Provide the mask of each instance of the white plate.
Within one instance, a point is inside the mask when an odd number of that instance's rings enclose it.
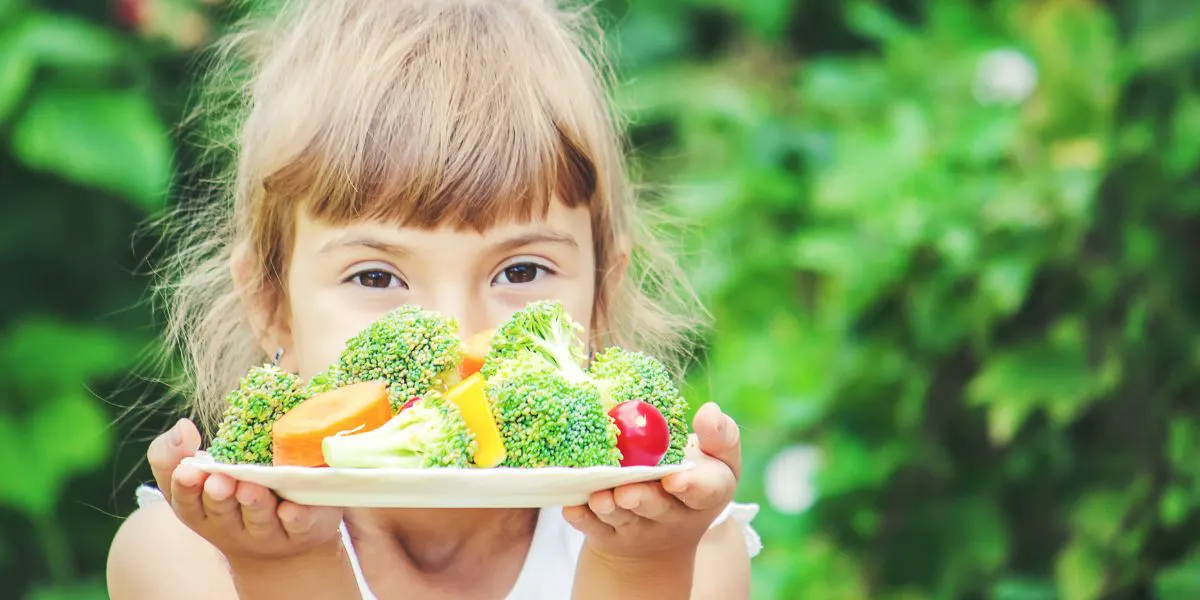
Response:
[[[183,461],[207,473],[223,473],[237,480],[257,483],[272,490],[282,498],[301,504],[320,506],[414,508],[538,508],[585,504],[591,493],[626,484],[658,480],[669,474],[690,468],[690,463],[661,467],[615,467],[519,469],[511,468],[476,469],[362,469],[287,467],[224,464],[215,461],[204,452]]]

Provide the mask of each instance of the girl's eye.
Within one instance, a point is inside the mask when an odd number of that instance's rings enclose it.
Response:
[[[366,270],[353,275],[351,279],[363,287],[374,288],[407,287],[403,281],[397,276],[389,272],[380,270]]]
[[[549,273],[549,269],[540,265],[533,263],[517,263],[504,268],[497,276],[492,284],[524,284],[534,282],[542,272]]]

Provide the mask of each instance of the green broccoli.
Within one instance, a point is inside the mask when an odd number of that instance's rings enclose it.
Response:
[[[379,428],[359,434],[330,436],[323,440],[322,448],[326,462],[330,467],[359,468],[467,468],[472,465],[477,446],[475,436],[466,425],[458,408],[439,394],[431,393],[403,411]]]
[[[443,391],[456,382],[461,351],[461,341],[458,335],[458,324],[456,320],[433,311],[427,311],[415,306],[406,305],[393,310],[350,339],[337,362],[331,369],[335,375],[334,388],[360,382],[384,380],[390,383],[389,396],[393,409],[397,410],[411,398],[424,396],[431,391]]]
[[[525,352],[532,352],[558,369],[561,375],[569,381],[587,381],[589,377],[583,368],[585,361],[584,343],[581,336],[583,327],[571,319],[560,302],[546,301],[536,301],[517,312],[498,328],[491,341],[491,348],[480,371],[486,380],[494,376],[501,362],[518,357]]]
[[[228,405],[224,413],[216,435],[211,442],[208,452],[218,462],[268,465],[272,463],[272,425],[284,414],[309,396],[304,384],[299,378],[270,364],[253,368],[243,377],[238,388],[227,396]]]
[[[631,400],[641,400],[655,407],[665,418],[669,427],[670,448],[659,464],[668,465],[680,463],[684,457],[684,449],[688,441],[687,402],[678,389],[665,365],[647,354],[625,350],[619,347],[610,347],[593,358],[588,370],[602,391],[606,412],[619,403]]]
[[[338,387],[338,379],[340,371],[336,363],[328,369],[312,377],[307,384],[307,390],[310,396],[314,396],[323,393],[331,391]]]
[[[492,411],[504,442],[507,456],[502,466],[528,468],[555,466],[568,467],[619,466],[621,454],[617,447],[618,428],[602,407],[599,389],[589,380],[572,381],[540,354],[527,351],[493,364],[492,377],[487,380],[487,394],[492,403]]]

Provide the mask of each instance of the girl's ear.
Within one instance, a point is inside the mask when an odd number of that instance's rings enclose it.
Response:
[[[256,254],[251,251],[248,243],[240,243],[234,249],[230,258],[230,270],[235,289],[243,305],[254,336],[263,352],[269,357],[273,357],[282,349],[284,358],[280,367],[289,370],[284,364],[293,353],[290,329],[284,317],[286,313],[281,304],[282,296],[279,291],[273,290],[266,284],[261,263]]]

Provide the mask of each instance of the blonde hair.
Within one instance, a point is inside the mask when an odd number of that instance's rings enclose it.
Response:
[[[597,298],[593,323],[596,347],[616,344],[652,353],[682,372],[701,312],[677,264],[668,258],[636,207],[618,133],[622,125],[606,97],[612,75],[603,59],[598,26],[588,13],[540,0],[309,0],[274,3],[271,11],[252,14],[217,47],[201,105],[218,135],[214,147],[230,156],[219,202],[178,212],[173,235],[183,235],[183,246],[167,270],[168,343],[184,357],[184,383],[197,418],[211,429],[224,407],[224,397],[250,367],[268,360],[255,336],[244,298],[258,298],[287,310],[282,277],[290,248],[294,215],[299,208],[335,223],[377,217],[412,226],[485,229],[499,220],[532,218],[543,214],[553,199],[590,209],[595,237]],[[238,293],[230,267],[236,261],[248,275],[249,287]]]

